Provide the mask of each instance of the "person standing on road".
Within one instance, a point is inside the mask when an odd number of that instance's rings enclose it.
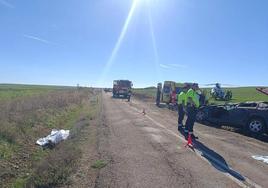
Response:
[[[156,100],[156,105],[159,106],[160,105],[161,91],[162,87],[161,83],[158,83],[157,87]]]
[[[193,127],[196,120],[196,117],[197,111],[200,105],[199,100],[199,96],[195,90],[190,88],[186,94],[187,102],[186,101],[187,107],[186,105],[187,116],[185,132],[186,135],[184,136],[190,136],[195,139],[199,139],[193,133]]]
[[[178,97],[178,131],[181,131],[183,126],[183,121],[185,114],[184,110],[186,103],[186,97],[185,88],[183,88],[183,90],[179,93],[177,99]]]

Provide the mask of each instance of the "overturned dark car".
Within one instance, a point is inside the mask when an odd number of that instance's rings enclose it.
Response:
[[[197,115],[197,121],[205,123],[206,122],[219,125],[224,125],[242,128],[244,132],[253,135],[259,135],[264,133],[268,133],[268,102],[247,102],[243,103],[234,104],[218,105],[210,105],[201,107]]]

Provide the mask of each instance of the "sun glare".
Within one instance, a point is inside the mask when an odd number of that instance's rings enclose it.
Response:
[[[148,18],[149,22],[150,32],[152,43],[153,50],[154,54],[154,61],[155,69],[157,74],[157,78],[161,78],[162,77],[161,72],[159,68],[159,58],[157,46],[155,34],[153,23],[150,7],[148,9]]]
[[[105,66],[100,78],[99,83],[102,84],[108,72],[113,64],[119,50],[121,46],[122,42],[124,39],[130,23],[134,13],[137,6],[137,4],[142,0],[133,0],[133,2],[130,10],[126,20],[120,34],[118,39],[110,56]]]
[[[157,48],[153,26],[150,9],[153,2],[157,1],[155,0],[133,0],[131,7],[120,34],[109,58],[104,67],[98,82],[99,85],[103,85],[103,81],[104,82],[106,77],[112,66],[113,65],[116,58],[121,47],[123,41],[125,37],[131,21],[136,10],[139,5],[146,5],[149,11],[149,18],[148,16],[150,27],[150,31],[155,59],[154,61],[158,77],[160,76],[160,73],[158,67],[158,63],[159,59],[158,55]]]

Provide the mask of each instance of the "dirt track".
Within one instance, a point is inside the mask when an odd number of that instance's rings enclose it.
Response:
[[[267,187],[268,183],[267,175],[268,173],[268,166],[264,163],[255,160],[250,157],[253,155],[267,155],[268,149],[268,144],[231,132],[202,125],[196,124],[195,131],[200,138],[198,142],[195,142],[195,151],[184,147],[185,141],[181,135],[177,132],[177,118],[176,113],[168,110],[155,107],[155,105],[134,99],[129,103],[124,100],[111,98],[111,95],[103,93],[102,125],[99,128],[99,140],[98,144],[99,152],[102,158],[108,161],[108,165],[100,171],[96,183],[96,187],[187,187]],[[141,113],[143,108],[145,108],[146,116]]]

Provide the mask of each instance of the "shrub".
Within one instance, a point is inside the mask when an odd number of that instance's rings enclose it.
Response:
[[[62,143],[57,146],[54,151],[53,151],[37,166],[34,174],[32,178],[32,181],[34,185],[34,187],[51,187],[59,185],[66,184],[68,179],[69,175],[74,172],[76,164],[81,155],[81,151],[71,142],[73,140],[69,140],[69,142]]]

